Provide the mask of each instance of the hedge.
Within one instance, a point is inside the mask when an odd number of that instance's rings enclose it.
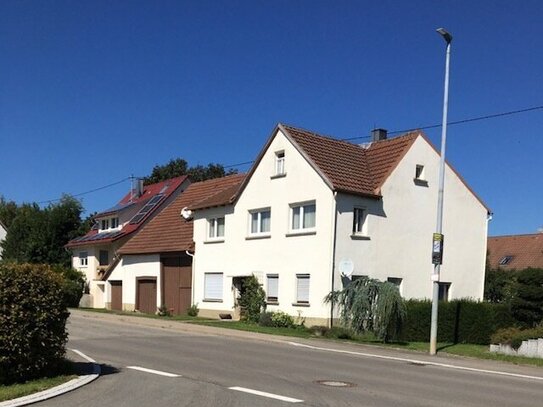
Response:
[[[508,306],[503,304],[496,304],[463,299],[439,303],[438,328],[438,341],[454,343],[489,344],[492,334],[499,329],[516,325]],[[407,316],[399,337],[399,341],[428,341],[430,336],[431,314],[431,301],[427,300],[406,300]]]
[[[48,373],[55,372],[64,358],[67,335],[65,324],[69,315],[63,295],[63,277],[52,271],[50,267],[45,265],[15,264],[0,264],[0,384],[8,384],[41,377]]]

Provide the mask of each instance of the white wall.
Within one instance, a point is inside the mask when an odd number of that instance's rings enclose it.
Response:
[[[279,274],[279,306],[268,306],[269,310],[280,309],[294,316],[300,315],[307,318],[328,318],[329,306],[323,304],[323,298],[331,289],[332,234],[334,218],[334,203],[332,191],[280,131],[272,142],[234,208],[220,208],[196,211],[194,223],[194,238],[196,246],[196,257],[193,265],[194,275],[193,298],[201,310],[222,311],[233,311],[235,294],[232,290],[232,276],[254,274],[261,277],[265,287],[265,274]],[[311,235],[288,236],[290,223],[290,203],[316,201],[316,233]],[[247,239],[249,232],[249,210],[271,206],[271,236],[263,239]],[[223,302],[204,302],[204,276],[206,272],[224,272]],[[216,243],[207,243],[207,219],[226,212],[224,242]],[[310,307],[294,306],[296,299],[296,274],[310,274]],[[274,172],[275,152],[284,149],[286,176],[272,179]]]
[[[161,263],[159,254],[153,254],[151,255],[124,255],[110,275],[106,284],[106,294],[107,302],[111,304],[111,286],[109,281],[122,281],[122,294],[123,310],[132,311],[135,309],[136,299],[136,277],[155,277],[157,282],[157,309],[161,304]]]
[[[436,230],[439,156],[423,138],[419,137],[382,187],[383,201],[369,201],[343,195],[338,196],[338,232],[336,266],[344,258],[350,258],[355,265],[355,274],[365,275],[382,280],[392,277],[403,278],[401,292],[405,298],[431,298],[432,292],[431,274],[433,267],[431,262],[432,234]],[[445,178],[443,233],[445,240],[443,264],[441,268],[441,282],[451,282],[450,298],[466,298],[482,299],[487,236],[487,211],[448,166]],[[352,240],[349,236],[352,229],[352,208],[355,204],[367,205],[370,213],[367,222],[369,240]],[[427,186],[416,185],[413,180],[417,163],[425,166],[424,175],[428,182]]]

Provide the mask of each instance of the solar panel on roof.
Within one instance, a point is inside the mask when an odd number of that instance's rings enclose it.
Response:
[[[161,201],[164,196],[163,194],[158,194],[150,199],[143,208],[138,211],[130,221],[129,223],[132,224],[136,224],[140,223],[145,216],[149,212]]]

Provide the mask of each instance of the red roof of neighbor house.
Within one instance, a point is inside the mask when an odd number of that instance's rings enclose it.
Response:
[[[200,202],[218,195],[222,195],[225,191],[237,190],[246,174],[237,174],[192,184],[143,228],[118,251],[122,254],[142,254],[172,252],[184,251],[193,249],[193,222],[183,219],[180,214],[181,210],[186,207],[191,207],[192,203]]]
[[[535,268],[543,268],[543,233],[535,234],[515,235],[488,237],[489,266],[492,268],[501,268],[505,270],[517,269],[518,270],[530,267]],[[502,262],[507,264],[500,264]]]
[[[179,189],[183,183],[187,180],[187,176],[182,176],[145,186],[141,196],[133,198],[131,191],[121,199],[116,206],[107,210],[97,214],[95,218],[113,215],[116,213],[120,213],[128,208],[134,208],[136,215],[131,219],[135,219],[140,210],[153,199],[157,202],[149,211],[141,215],[138,223],[130,221],[119,230],[107,232],[99,232],[95,227],[85,235],[74,239],[67,243],[65,247],[68,248],[80,246],[86,246],[113,242],[132,234],[142,227],[150,218],[160,211],[167,199]]]

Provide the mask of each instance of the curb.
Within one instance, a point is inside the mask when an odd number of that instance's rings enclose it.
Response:
[[[1,402],[0,403],[0,407],[14,407],[23,406],[39,402],[61,395],[79,388],[97,379],[101,373],[100,365],[97,364],[96,361],[79,351],[74,349],[68,349],[93,364],[93,373],[86,375],[82,375],[58,386],[39,392],[18,398]]]

